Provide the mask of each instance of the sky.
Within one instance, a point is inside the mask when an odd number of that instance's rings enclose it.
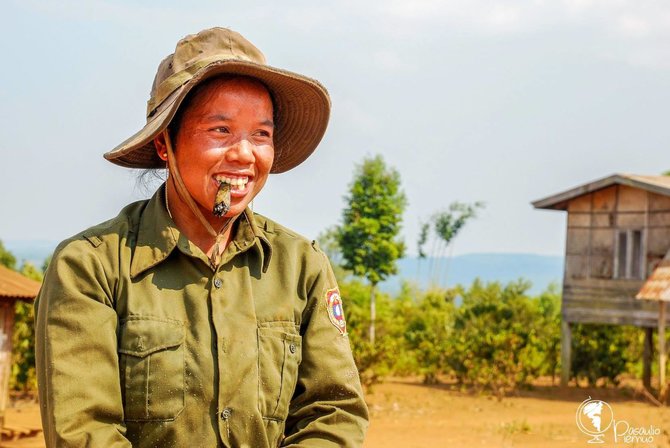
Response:
[[[272,176],[254,203],[254,209],[311,239],[340,220],[355,166],[366,157],[379,154],[400,173],[408,203],[401,232],[410,254],[415,253],[420,223],[455,201],[485,201],[486,209],[461,232],[454,244],[452,254],[506,252],[562,255],[565,242],[565,213],[534,210],[530,202],[614,173],[659,174],[670,169],[670,2],[636,0],[592,0],[442,1],[428,0],[235,2],[211,1],[6,0],[0,20],[0,158],[0,240],[61,240],[116,215],[125,204],[150,196],[157,186],[138,183],[138,172],[108,163],[101,156],[143,126],[149,92],[158,63],[173,50],[179,38],[213,26],[227,26],[240,32],[264,52],[270,65],[295,71],[320,80],[330,91],[333,107],[329,128],[317,151],[302,165],[284,174]]]

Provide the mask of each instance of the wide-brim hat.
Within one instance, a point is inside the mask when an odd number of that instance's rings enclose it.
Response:
[[[302,75],[267,65],[263,53],[237,32],[217,27],[187,36],[178,42],[174,53],[165,58],[160,64],[153,85],[148,103],[146,126],[103,156],[117,165],[135,168],[165,168],[165,162],[158,157],[153,141],[169,124],[184,99],[195,86],[210,78],[225,74],[251,77],[257,79],[267,87],[273,100],[275,121],[274,141],[275,157],[270,173],[279,173],[287,171],[303,162],[316,149],[326,130],[330,113],[330,99],[327,91],[318,81]]]

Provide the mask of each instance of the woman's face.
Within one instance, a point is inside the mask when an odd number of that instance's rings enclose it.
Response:
[[[272,101],[266,88],[259,82],[246,78],[230,78],[211,81],[196,92],[183,112],[174,143],[176,163],[187,189],[206,216],[211,216],[215,198],[220,182],[225,181],[231,184],[231,208],[225,216],[230,217],[240,214],[264,186],[273,163],[274,155],[273,134],[274,130]]]

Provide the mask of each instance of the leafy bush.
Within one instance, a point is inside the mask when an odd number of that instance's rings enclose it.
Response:
[[[432,289],[426,292],[412,307],[405,305],[406,309],[403,314],[406,319],[406,326],[405,337],[408,349],[412,354],[415,361],[415,373],[423,375],[425,383],[432,384],[437,382],[439,374],[444,372],[448,365],[449,356],[452,352],[451,348],[455,311],[453,301],[456,294],[455,290]]]
[[[17,301],[14,308],[15,314],[15,318],[12,339],[13,337],[12,366],[10,380],[10,387],[15,390],[23,391],[24,393],[37,391],[37,384],[35,366],[35,342],[34,319],[34,307],[32,302]],[[42,272],[29,263],[23,263],[21,270],[22,274],[36,281],[42,281],[43,277]]]
[[[560,296],[555,287],[550,288],[537,298],[529,297],[525,294],[531,285],[524,281],[513,282],[505,286],[498,283],[484,284],[476,280],[469,288],[433,289],[422,292],[405,283],[400,293],[393,301],[386,295],[380,294],[378,309],[378,341],[373,347],[367,340],[369,287],[357,281],[340,280],[351,343],[363,384],[369,387],[388,374],[405,375],[422,375],[425,383],[436,383],[441,375],[452,374],[462,385],[478,390],[489,390],[501,397],[540,375],[554,375],[558,372],[560,353]]]
[[[500,398],[540,374],[543,366],[547,361],[545,333],[542,329],[546,322],[539,305],[525,295],[530,286],[527,282],[520,281],[511,283],[504,287],[498,283],[491,283],[484,285],[476,280],[469,289],[461,291],[462,305],[456,308],[453,333],[451,339],[452,346],[449,358],[449,363],[456,377],[460,382],[477,390],[490,390]]]
[[[615,385],[619,385],[619,375],[627,371],[629,366],[633,365],[641,358],[642,330],[636,327],[613,325],[577,324],[572,327],[572,353],[571,376],[579,380],[584,379],[591,385],[596,385],[598,380]]]
[[[377,334],[375,344],[371,343],[368,338],[368,331],[370,323],[369,314],[369,308],[370,286],[357,281],[341,282],[340,287],[341,293],[344,298],[344,307],[347,323],[347,329],[355,361],[358,368],[361,381],[364,386],[370,388],[390,372],[393,361],[392,354],[399,351],[398,343],[401,339],[389,333],[394,326],[390,314],[389,296],[379,293],[376,298],[379,309],[377,316]]]

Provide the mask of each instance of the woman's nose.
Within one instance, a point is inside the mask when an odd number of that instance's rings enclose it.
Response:
[[[245,138],[241,138],[236,144],[230,147],[226,153],[226,157],[228,161],[233,161],[237,162],[241,164],[246,164],[253,163],[255,159],[253,151],[253,145]]]

